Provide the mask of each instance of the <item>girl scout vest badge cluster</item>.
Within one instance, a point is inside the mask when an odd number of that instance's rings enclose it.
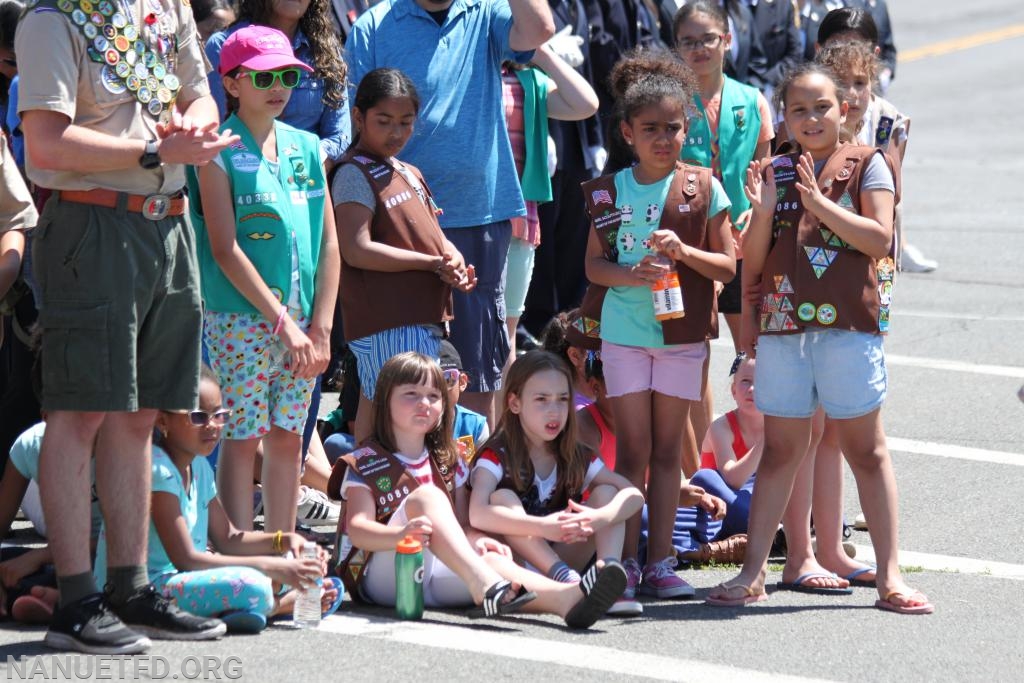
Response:
[[[87,53],[92,61],[104,64],[101,74],[102,86],[115,95],[130,91],[152,116],[157,117],[170,111],[181,86],[179,79],[173,74],[177,51],[177,38],[174,32],[174,22],[158,0],[139,0],[146,12],[141,28],[135,24],[136,9],[124,4],[123,0],[57,0],[56,8],[66,15],[87,40]],[[32,0],[30,7],[38,4],[40,0]]]

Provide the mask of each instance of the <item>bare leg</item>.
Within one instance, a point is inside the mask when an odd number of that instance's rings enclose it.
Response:
[[[429,547],[432,553],[464,581],[476,604],[480,604],[488,587],[501,580],[502,576],[483,560],[467,539],[464,531],[456,518],[450,502],[446,495],[434,486],[420,486],[410,494],[405,503],[405,511],[409,519],[425,515],[430,521],[432,528]]]
[[[627,479],[642,492],[647,492],[646,474],[651,459],[652,437],[651,421],[652,407],[652,393],[648,391],[629,394],[609,399],[616,426],[616,471]],[[637,514],[626,521],[624,545],[622,552],[623,558],[636,559],[641,523],[641,515]],[[678,496],[678,480],[676,496]]]
[[[686,433],[683,438],[682,463],[682,472],[688,478],[692,477],[700,467],[700,451],[710,424],[713,422],[713,393],[708,379],[710,352],[709,347],[702,369],[702,385],[701,400],[692,404],[689,413],[689,417],[686,423]]]
[[[260,443],[258,438],[242,440],[224,440],[221,445],[221,452],[218,462],[217,480],[218,494],[226,513],[234,526],[240,530],[253,530],[253,488],[254,467],[257,449]]]
[[[561,559],[546,538],[529,536],[510,536],[504,536],[504,542],[513,550],[516,555],[532,565],[546,575],[554,564]],[[523,510],[522,503],[512,490],[502,489],[495,491],[490,497],[489,502],[492,506]]]
[[[681,479],[680,454],[682,447],[682,432],[679,428],[679,424],[685,424],[690,413],[691,401],[652,392],[653,410],[651,425],[652,441],[647,497],[649,530],[647,563],[659,562],[668,557],[673,557],[672,534],[679,495]]]
[[[731,336],[734,343],[734,350],[737,355],[740,351],[739,342],[741,332],[740,331],[740,322],[743,315],[736,313],[734,314],[723,314],[724,317]]]
[[[318,433],[314,430],[305,461],[305,466],[301,478],[301,483],[314,489],[325,492],[331,472],[331,468]]]
[[[625,525],[621,523],[613,523],[595,532],[594,537],[594,542],[598,560],[609,558],[621,559],[625,535]],[[587,505],[592,508],[599,508],[609,503],[618,493],[618,489],[613,486],[597,486],[592,489]]]
[[[823,414],[820,410],[812,420],[811,440],[804,458],[798,469],[788,504],[782,518],[787,544],[787,554],[782,576],[783,582],[792,582],[806,573],[827,573],[817,561],[813,553],[810,530],[811,514],[812,490],[814,484],[815,454],[821,435]],[[823,588],[844,588],[848,586],[848,581],[822,577],[812,577],[802,582],[805,586]]]
[[[765,570],[773,539],[791,494],[798,470],[808,450],[811,440],[811,418],[782,418],[765,416],[765,444],[752,497],[748,527],[748,542],[744,564],[738,575],[718,588],[712,589],[709,596],[719,598],[737,598],[746,595],[740,586],[747,586],[756,593],[763,592]]]
[[[857,483],[861,505],[869,524],[869,530],[877,561],[877,589],[880,596],[884,599],[893,592],[909,594],[915,592],[903,581],[898,564],[897,487],[879,409],[864,416],[846,420],[836,420],[840,445],[850,465]]]
[[[279,530],[289,532],[295,529],[298,498],[301,455],[301,434],[296,434],[272,425],[271,430],[264,438],[263,477],[264,526],[267,531],[274,532]]]
[[[41,501],[48,524],[48,538],[58,576],[69,576],[92,572],[88,541],[90,530],[90,463],[96,436],[107,414],[59,411],[49,412],[40,455],[39,478]]]
[[[109,568],[146,564],[151,472],[151,440],[156,417],[156,410],[142,410],[134,413],[122,412],[108,413],[97,435],[95,452],[97,490],[105,523]]]
[[[847,556],[842,546],[843,480],[843,463],[838,441],[838,430],[833,420],[826,418],[823,436],[816,453],[814,468],[814,484],[813,509],[817,546],[816,557],[821,566],[841,576],[846,576],[866,566]],[[857,576],[862,580],[874,580],[875,574],[871,571]]]

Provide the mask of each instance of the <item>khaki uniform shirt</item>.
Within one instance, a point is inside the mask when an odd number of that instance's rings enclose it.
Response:
[[[44,0],[28,11],[19,24],[15,44],[19,69],[19,113],[31,110],[55,111],[68,116],[75,125],[119,137],[142,140],[155,139],[157,121],[129,90],[116,95],[108,90],[100,76],[104,65],[88,58],[86,38],[69,17],[55,7],[52,0]],[[185,185],[185,166],[166,164],[152,171],[138,167],[98,172],[55,171],[34,167],[27,152],[26,163],[29,179],[41,186],[54,189],[77,190],[103,188],[137,194],[172,193]],[[144,26],[144,16],[152,12],[151,3],[158,3],[166,18],[168,32],[174,34],[177,42],[177,62],[173,71],[182,84],[177,101],[186,103],[209,93],[207,75],[209,68],[199,40],[191,10],[184,0],[125,0],[128,14],[140,29]]]
[[[0,133],[0,235],[10,230],[26,230],[35,226],[38,220],[38,214],[29,191],[18,168],[4,136]]]

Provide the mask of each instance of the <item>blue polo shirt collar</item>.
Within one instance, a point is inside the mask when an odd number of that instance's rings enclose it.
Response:
[[[392,5],[391,12],[397,21],[410,14],[422,17],[433,21],[433,18],[414,0],[396,0]],[[449,9],[449,14],[446,23],[461,14],[465,12],[467,8],[479,4],[481,0],[454,0]]]

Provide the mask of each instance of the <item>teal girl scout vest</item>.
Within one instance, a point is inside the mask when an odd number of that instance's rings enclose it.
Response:
[[[235,215],[237,242],[273,293],[284,303],[288,299],[292,277],[292,234],[297,248],[300,274],[300,301],[304,315],[311,316],[324,217],[326,181],[321,163],[319,141],[315,135],[279,122],[275,123],[279,168],[275,175],[243,121],[232,115],[222,125],[220,131],[231,129],[242,139],[219,153],[230,182]],[[213,258],[202,210],[196,175],[190,166],[188,178],[192,222],[197,235],[197,251],[200,268],[202,296],[206,311],[259,314],[258,310],[232,285]]]
[[[700,114],[689,119],[685,143],[680,156],[683,161],[707,168],[712,168],[712,142],[718,142],[718,161],[721,172],[721,182],[731,202],[730,217],[734,223],[751,206],[743,190],[748,166],[754,155],[761,126],[761,118],[758,106],[758,90],[725,76],[721,99],[717,141],[712,136],[703,105],[699,97],[693,98]]]

